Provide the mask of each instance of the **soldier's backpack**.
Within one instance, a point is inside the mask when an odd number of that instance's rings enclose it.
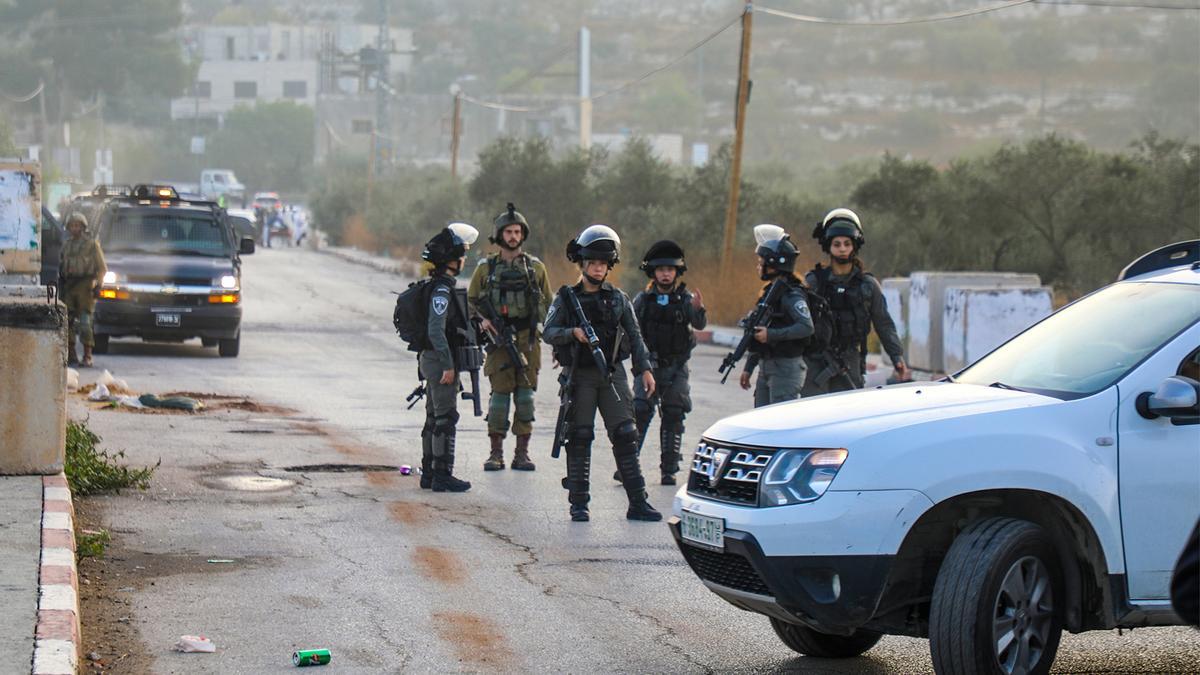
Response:
[[[432,288],[431,277],[409,284],[407,289],[398,295],[393,316],[393,324],[398,335],[407,345],[409,351],[419,352],[427,348],[428,339],[426,330],[428,317],[429,294]]]

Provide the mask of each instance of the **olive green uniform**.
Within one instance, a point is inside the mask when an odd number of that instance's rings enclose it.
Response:
[[[77,335],[85,346],[91,348],[94,344],[92,320],[96,302],[94,289],[100,285],[107,270],[106,264],[99,242],[86,234],[77,238],[71,237],[64,243],[61,254],[60,275],[62,279],[61,297],[68,309],[68,337],[72,346]]]
[[[509,355],[505,349],[495,348],[488,353],[484,366],[484,374],[488,377],[491,388],[487,417],[489,434],[503,437],[509,431],[510,399],[515,402],[515,412],[511,421],[512,433],[518,437],[531,434],[534,415],[534,399],[541,359],[538,325],[547,312],[552,296],[544,264],[534,256],[522,252],[511,262],[504,261],[499,253],[494,253],[480,261],[473,274],[467,292],[468,302],[472,313],[490,320],[499,330],[506,324],[514,328],[514,342],[527,363],[519,382]]]

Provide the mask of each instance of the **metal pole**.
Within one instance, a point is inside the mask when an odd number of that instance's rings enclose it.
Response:
[[[580,117],[579,121],[580,147],[585,150],[589,149],[591,145],[592,125],[592,100],[590,96],[590,30],[585,26],[581,26],[579,33],[579,95]]]
[[[457,167],[462,124],[461,126],[461,110],[462,96],[461,92],[456,92],[454,98],[452,126],[451,151],[451,172],[452,178],[457,178]]]
[[[376,98],[375,141],[374,145],[376,170],[384,168],[391,159],[391,131],[389,103],[389,53],[391,49],[389,34],[389,0],[380,0],[379,7],[380,12],[376,50]]]
[[[747,2],[742,18],[742,35],[735,123],[735,137],[732,152],[730,193],[725,222],[722,252],[720,263],[720,274],[723,284],[730,281],[733,247],[737,222],[741,166],[749,87],[749,69],[750,63],[753,5]]]

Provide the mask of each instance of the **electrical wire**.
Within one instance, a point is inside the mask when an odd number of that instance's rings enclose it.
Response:
[[[818,24],[850,26],[873,26],[878,27],[907,25],[937,22],[964,18],[1007,9],[1018,6],[1034,3],[1038,0],[1010,0],[996,4],[977,8],[910,18],[886,20],[851,20],[819,17],[799,14],[757,5],[753,6],[753,11],[801,22]]]
[[[565,56],[576,49],[576,45],[572,44],[567,44],[562,48],[543,61],[537,68],[514,83],[509,85],[499,93],[509,93],[517,89],[523,85],[540,76],[559,62]]]
[[[44,81],[39,81],[39,83],[33,92],[24,96],[12,96],[0,90],[0,98],[3,98],[13,103],[24,103],[32,100],[40,94],[42,93],[45,87]]]
[[[559,107],[565,103],[559,102],[543,106],[519,106],[480,100],[466,94],[460,94],[461,100],[464,102],[488,109],[499,110],[510,112],[528,113],[548,111]]]
[[[739,14],[732,19],[704,38],[690,47],[676,58],[664,65],[649,71],[637,78],[605,91],[591,97],[593,101],[612,95],[639,84],[664,71],[674,66],[742,20],[743,15]]]
[[[1114,2],[1109,2],[1086,0],[1035,0],[1035,4],[1044,5],[1082,6],[1095,7],[1128,8],[1141,9],[1168,10],[1200,11],[1200,5],[1179,5],[1146,3],[1124,2],[1120,1]]]

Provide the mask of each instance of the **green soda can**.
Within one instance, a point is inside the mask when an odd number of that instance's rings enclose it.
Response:
[[[329,664],[331,659],[331,653],[329,649],[312,649],[310,650],[300,650],[293,653],[292,661],[295,666],[300,667],[323,665]]]

